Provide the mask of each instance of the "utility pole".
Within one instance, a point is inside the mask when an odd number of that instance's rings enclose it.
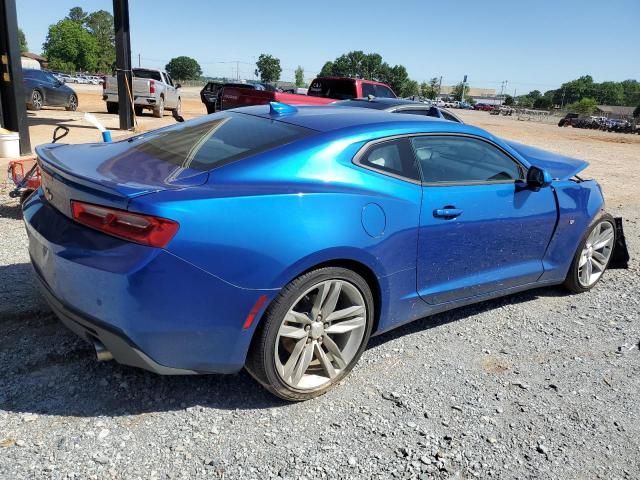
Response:
[[[121,130],[130,130],[133,126],[132,103],[131,105],[132,94],[131,55],[130,42],[129,11],[128,0],[113,0],[114,24],[116,52],[116,70],[118,90],[119,116],[119,125]]]
[[[438,96],[439,98],[441,94],[442,80],[442,78],[444,77],[440,76],[438,90]]]
[[[236,61],[236,69],[237,79],[239,82],[239,61]]]
[[[23,76],[18,41],[18,28],[16,6],[15,0],[0,0],[0,126],[19,133],[19,148],[21,156],[31,153],[31,147],[24,96]]]
[[[141,68],[141,56],[139,52],[138,57],[138,67]]]
[[[565,89],[564,87],[562,91],[561,106],[561,110],[563,109],[565,96]]]

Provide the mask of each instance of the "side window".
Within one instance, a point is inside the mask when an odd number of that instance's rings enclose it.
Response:
[[[409,114],[425,116],[429,116],[429,110],[427,109],[402,109],[394,112],[395,113]]]
[[[167,83],[172,86],[174,86],[173,80],[172,80],[171,76],[167,73],[166,72]]]
[[[375,92],[375,96],[379,98],[396,98],[396,97],[393,93],[388,87],[381,85],[373,85]]]
[[[411,142],[416,156],[421,166],[423,181],[427,183],[459,183],[474,182],[478,183],[497,182],[511,182],[523,178],[523,170],[518,163],[497,148],[490,144],[481,140],[467,137],[445,136],[424,136],[411,138]]]
[[[457,118],[453,115],[443,110],[441,110],[442,116],[444,119],[458,123],[460,123],[459,119]]]
[[[376,93],[373,84],[363,83],[362,84],[362,96],[364,97],[368,97],[369,95],[376,96]]]
[[[366,149],[364,153],[358,157],[357,163],[365,167],[376,170],[384,173],[402,177],[413,180],[420,180],[419,172],[416,163],[411,147],[406,138],[401,138],[373,144]]]

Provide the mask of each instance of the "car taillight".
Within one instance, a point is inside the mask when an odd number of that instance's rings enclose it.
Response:
[[[179,224],[175,221],[148,215],[139,214],[111,208],[72,200],[71,207],[74,220],[84,225],[110,235],[140,244],[161,248],[167,245],[179,229]]]
[[[149,92],[150,94],[154,94],[155,92],[155,82],[154,80],[150,80],[149,83]]]

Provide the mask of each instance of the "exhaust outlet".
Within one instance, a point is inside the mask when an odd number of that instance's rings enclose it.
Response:
[[[101,362],[113,360],[113,356],[109,350],[105,347],[103,343],[96,339],[93,339],[93,343],[96,355],[97,362]]]

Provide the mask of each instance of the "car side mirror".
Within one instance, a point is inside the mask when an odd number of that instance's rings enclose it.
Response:
[[[552,178],[548,171],[535,166],[531,166],[528,171],[526,179],[527,183],[530,187],[537,188],[541,188],[549,186],[552,182]]]
[[[182,88],[182,85],[179,83],[178,82],[175,86],[176,89]]]

